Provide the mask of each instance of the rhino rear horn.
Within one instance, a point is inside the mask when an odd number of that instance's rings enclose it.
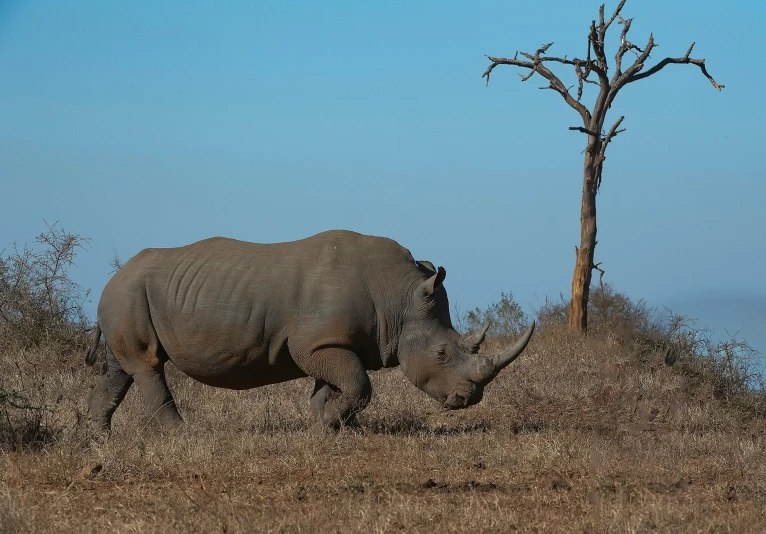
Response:
[[[461,348],[470,354],[476,354],[480,347],[480,345],[484,342],[486,333],[490,326],[490,322],[486,322],[483,326],[476,331],[462,336],[459,342]]]

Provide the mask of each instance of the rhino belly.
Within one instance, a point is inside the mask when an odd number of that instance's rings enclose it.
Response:
[[[177,367],[186,374],[201,382],[212,386],[233,389],[246,389],[290,380],[306,376],[295,363],[288,350],[286,336],[265,336],[263,332],[259,332],[210,320],[201,322],[192,320],[182,325],[173,324],[171,328],[155,325],[160,340],[170,360]]]
[[[287,381],[306,376],[291,359],[286,363],[274,365],[263,359],[242,359],[218,355],[210,356],[198,356],[184,355],[179,358],[169,358],[184,373],[205,384],[216,387],[241,390]]]

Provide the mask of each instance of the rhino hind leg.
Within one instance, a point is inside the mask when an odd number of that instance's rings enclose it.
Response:
[[[164,363],[150,370],[142,371],[135,373],[133,377],[143,397],[145,406],[148,408],[151,420],[156,421],[162,428],[174,428],[180,426],[183,422],[173,397],[168,387],[165,376],[164,367]]]
[[[97,431],[107,434],[111,431],[111,421],[114,412],[122,401],[133,383],[133,378],[125,372],[110,350],[107,347],[106,360],[106,367],[99,382],[91,390],[88,397],[88,411],[90,419]]]
[[[314,352],[299,365],[305,373],[317,379],[311,401],[311,409],[320,424],[326,428],[337,430],[342,427],[357,427],[356,414],[364,409],[370,401],[372,389],[369,378],[360,360],[353,352],[339,348],[325,348]]]
[[[136,383],[142,398],[143,404],[148,411],[149,421],[165,428],[175,428],[183,422],[167,384],[165,376],[165,364],[168,360],[168,356],[158,339],[150,322],[134,321],[130,328],[117,329],[105,328],[107,343],[113,351],[112,359],[116,368],[120,368],[122,380]],[[118,402],[111,409],[112,413],[117,406]]]

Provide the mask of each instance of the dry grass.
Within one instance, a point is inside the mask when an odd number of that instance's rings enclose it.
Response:
[[[115,415],[113,436],[106,444],[90,443],[84,422],[85,394],[99,371],[82,365],[80,354],[65,358],[47,349],[8,351],[0,357],[0,372],[7,388],[25,391],[30,404],[52,406],[31,420],[8,411],[15,435],[3,444],[7,452],[0,454],[0,532],[275,532],[358,531],[457,532],[536,531],[540,532],[765,531],[766,523],[766,452],[763,420],[714,395],[711,384],[688,385],[679,365],[667,367],[658,353],[639,358],[624,347],[615,349],[602,338],[579,339],[551,329],[538,335],[522,357],[489,387],[482,404],[460,412],[444,412],[395,370],[373,373],[374,400],[360,419],[365,433],[322,434],[312,427],[307,403],[312,384],[306,380],[243,392],[219,390],[203,386],[170,369],[171,386],[188,425],[175,433],[157,432],[147,420],[134,389]]]

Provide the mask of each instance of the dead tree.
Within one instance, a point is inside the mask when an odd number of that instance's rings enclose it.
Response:
[[[705,60],[691,58],[693,42],[682,58],[667,57],[645,70],[652,51],[658,46],[651,34],[643,50],[628,40],[628,34],[633,19],[625,19],[619,14],[627,0],[621,0],[611,17],[607,20],[604,15],[604,4],[600,6],[598,22],[592,21],[587,38],[587,54],[585,58],[554,57],[545,55],[553,43],[546,44],[533,53],[517,52],[512,59],[487,56],[491,63],[483,75],[489,84],[490,73],[499,65],[509,65],[527,69],[526,74],[518,73],[523,83],[536,74],[542,76],[550,84],[539,88],[554,90],[581,116],[582,125],[568,128],[587,135],[587,145],[584,154],[584,168],[581,210],[581,243],[576,249],[576,262],[573,277],[569,321],[570,329],[582,332],[587,331],[587,309],[592,271],[600,268],[594,262],[597,231],[596,220],[596,196],[600,188],[606,149],[614,137],[626,129],[620,127],[625,117],[620,116],[606,133],[604,129],[606,115],[619,91],[627,85],[650,76],[673,64],[695,64],[719,92],[724,86],[716,82],[706,69]],[[613,72],[610,77],[605,47],[607,31],[615,20],[623,26],[620,37],[620,45],[614,57]],[[569,91],[575,87],[568,87],[548,68],[554,64],[567,65],[574,68],[577,79],[576,95]],[[598,95],[591,111],[581,101],[585,84],[598,85]],[[623,70],[623,60],[630,51],[636,58],[629,67]]]

